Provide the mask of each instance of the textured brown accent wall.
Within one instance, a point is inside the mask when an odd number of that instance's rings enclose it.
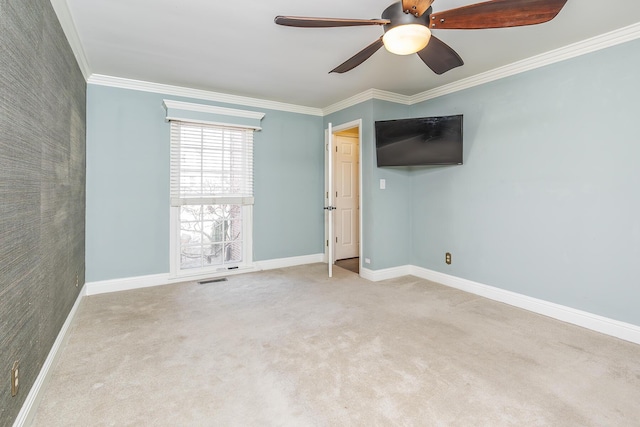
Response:
[[[84,282],[86,84],[49,0],[0,0],[0,426],[12,426]],[[11,397],[10,374],[14,360],[20,361],[20,389],[17,396]],[[76,288],[76,273],[80,278]]]

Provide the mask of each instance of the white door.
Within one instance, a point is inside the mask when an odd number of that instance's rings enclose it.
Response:
[[[335,193],[335,260],[359,257],[359,221],[358,166],[358,137],[335,135],[335,159],[334,168],[335,178],[334,183]]]
[[[334,148],[332,124],[328,123],[328,128],[325,132],[325,159],[326,164],[325,187],[325,230],[327,254],[328,272],[328,276],[332,278],[333,264],[335,259],[334,248],[334,213],[335,209],[334,202],[334,168],[333,164],[334,160],[333,156]]]

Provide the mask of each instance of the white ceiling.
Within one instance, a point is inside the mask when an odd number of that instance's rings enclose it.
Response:
[[[72,19],[90,73],[205,90],[319,108],[323,108],[369,89],[378,89],[406,95],[413,95],[640,22],[640,0],[569,0],[555,20],[536,26],[486,30],[435,30],[434,34],[457,51],[466,64],[440,76],[433,73],[416,55],[396,56],[382,49],[354,70],[344,74],[327,74],[335,67],[378,38],[383,32],[379,26],[342,28],[306,29],[278,26],[272,21],[276,15],[358,18],[377,18],[393,0],[327,0],[312,2],[289,0],[249,0],[243,1],[193,0],[52,0],[53,4],[65,2]],[[474,3],[470,0],[435,0],[433,7],[436,12]]]

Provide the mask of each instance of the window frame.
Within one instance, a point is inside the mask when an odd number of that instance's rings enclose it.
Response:
[[[227,275],[231,272],[244,272],[254,269],[253,254],[253,205],[242,205],[242,221],[243,245],[242,249],[243,259],[240,263],[231,263],[224,266],[219,265],[194,269],[181,269],[180,232],[180,206],[170,206],[170,231],[171,235],[170,242],[170,273],[172,277],[177,278],[202,277],[211,277]]]
[[[209,200],[194,200],[194,205],[210,205],[223,204],[240,205],[242,210],[242,260],[238,262],[232,262],[196,268],[183,269],[181,260],[182,254],[180,213],[182,204],[174,202],[175,195],[172,188],[170,196],[170,277],[177,278],[213,277],[255,269],[253,261],[253,191],[250,197],[228,197],[224,195],[205,198]],[[229,125],[218,123],[207,123],[199,121],[173,119],[166,118],[170,122],[170,143],[173,147],[173,121],[196,127],[233,128],[245,131],[251,131],[260,130],[253,127]],[[171,172],[174,168],[174,158],[171,154],[170,165]],[[251,158],[253,158],[253,137],[251,139]],[[254,168],[252,163],[250,172],[252,180]],[[170,180],[175,179],[172,171]],[[180,198],[189,201],[190,197]]]

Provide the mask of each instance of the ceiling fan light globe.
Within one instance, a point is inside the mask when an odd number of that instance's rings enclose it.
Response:
[[[390,52],[399,55],[407,55],[418,52],[426,47],[429,42],[431,35],[429,28],[423,25],[417,24],[406,24],[397,26],[386,31],[383,37],[383,42],[386,49]]]

